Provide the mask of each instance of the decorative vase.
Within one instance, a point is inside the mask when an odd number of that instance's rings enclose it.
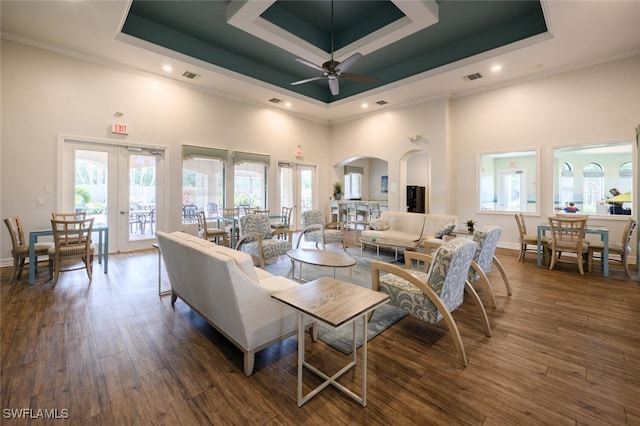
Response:
[[[336,200],[341,200],[341,199],[342,194],[341,193],[338,193],[334,194],[335,201]]]
[[[467,226],[468,230],[470,233],[474,232],[474,226]]]

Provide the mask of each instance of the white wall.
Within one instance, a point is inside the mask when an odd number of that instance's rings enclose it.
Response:
[[[0,213],[2,218],[14,215],[21,216],[27,230],[49,226],[50,213],[56,209],[56,158],[58,134],[71,135],[93,139],[118,141],[167,147],[169,195],[166,205],[171,207],[168,224],[169,231],[179,227],[181,210],[181,143],[260,153],[271,154],[270,182],[276,182],[276,161],[281,160],[295,162],[295,149],[301,142],[305,147],[305,158],[314,160],[305,163],[318,165],[318,200],[328,200],[332,189],[322,182],[331,181],[329,166],[330,160],[329,127],[265,107],[250,105],[200,92],[166,79],[116,70],[8,41],[2,40],[1,88],[2,114],[2,147]],[[113,121],[124,122],[129,126],[129,135],[123,138],[110,133],[110,126]],[[0,259],[10,258],[10,241],[6,228],[1,235]],[[44,184],[53,184],[53,193],[44,193]],[[45,206],[36,206],[37,197],[45,197]],[[116,110],[125,112],[121,118],[113,117]],[[269,198],[269,204],[274,205],[276,200]],[[276,191],[271,191],[273,199]]]
[[[539,214],[526,219],[530,228],[544,221],[553,213],[552,196],[553,163],[552,152],[553,147],[613,141],[634,141],[634,130],[640,119],[640,55],[629,58],[511,86],[475,95],[452,100],[451,105],[452,138],[458,179],[454,188],[456,211],[460,219],[474,218],[480,225],[489,223],[504,226],[502,241],[517,242],[517,231],[513,214],[476,212],[476,194],[477,182],[475,178],[476,156],[477,151],[494,151],[541,148],[541,172],[536,181],[540,187]],[[621,234],[625,217],[593,218],[593,224],[607,224],[613,237]]]
[[[633,140],[640,113],[640,56],[625,59],[452,100],[442,99],[396,109],[389,108],[362,118],[328,127],[261,106],[249,105],[203,93],[162,78],[124,72],[2,40],[2,123],[0,215],[21,215],[28,230],[47,225],[49,213],[56,207],[55,193],[43,193],[44,184],[56,184],[56,138],[59,133],[95,139],[118,140],[108,131],[116,110],[125,111],[121,120],[130,126],[129,142],[168,146],[169,180],[169,205],[181,206],[181,180],[180,145],[185,143],[270,154],[273,166],[277,160],[294,161],[295,148],[300,142],[305,148],[305,158],[313,158],[318,167],[318,207],[328,211],[332,182],[338,179],[333,167],[347,159],[371,156],[388,160],[389,208],[396,211],[404,205],[407,159],[414,153],[426,153],[425,165],[430,171],[429,205],[431,213],[449,213],[458,215],[460,221],[472,218],[483,224],[497,224],[505,228],[501,243],[515,247],[518,239],[513,214],[476,212],[476,153],[480,151],[541,148],[540,215],[527,218],[531,227],[551,214],[551,147],[605,141]],[[597,218],[609,225],[613,235],[621,231],[623,218]],[[2,231],[0,258],[8,259],[10,247],[7,231]],[[179,227],[180,209],[171,209],[169,229]],[[407,138],[421,134],[429,142],[416,146]],[[46,206],[35,205],[38,196],[45,196]],[[275,182],[275,165],[269,178]]]
[[[388,160],[389,191],[388,196],[389,210],[404,210],[406,195],[405,191],[406,181],[406,159],[413,153],[426,153],[425,161],[430,162],[424,165],[430,169],[432,178],[438,177],[438,190],[429,194],[439,200],[444,200],[449,197],[450,179],[444,178],[450,174],[450,165],[445,161],[446,157],[447,134],[446,123],[447,100],[438,100],[405,108],[390,109],[355,120],[334,125],[331,130],[332,164],[337,164],[345,159],[359,156],[365,154]],[[409,141],[409,136],[414,136],[420,134],[429,141],[418,148]],[[438,208],[432,213],[445,213],[445,204],[439,201]]]

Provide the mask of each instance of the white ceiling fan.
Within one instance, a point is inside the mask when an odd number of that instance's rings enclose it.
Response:
[[[361,59],[363,55],[359,53],[355,53],[343,61],[339,62],[334,60],[334,33],[333,10],[333,0],[331,3],[331,59],[320,66],[303,59],[296,58],[297,61],[323,73],[323,76],[315,77],[291,83],[291,85],[298,85],[322,79],[327,78],[331,94],[335,96],[339,94],[339,78],[361,82],[376,82],[379,80],[375,77],[361,74],[347,73],[346,71]]]

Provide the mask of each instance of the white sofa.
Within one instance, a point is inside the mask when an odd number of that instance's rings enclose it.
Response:
[[[453,215],[446,215],[411,213],[406,212],[384,211],[379,218],[370,222],[369,229],[362,231],[361,240],[368,244],[375,244],[383,246],[398,247],[414,250],[421,246],[434,243],[441,244],[442,240],[438,234],[446,230],[451,231],[457,222],[457,217]]]
[[[270,294],[300,285],[286,277],[276,276],[254,266],[252,256],[182,232],[166,233],[158,230],[156,233],[161,253],[172,288],[172,305],[180,298],[217,330],[244,352],[244,373],[248,376],[252,374],[256,352],[296,333],[297,327],[296,315],[294,311],[272,299]],[[318,337],[314,326],[311,332],[314,340]]]

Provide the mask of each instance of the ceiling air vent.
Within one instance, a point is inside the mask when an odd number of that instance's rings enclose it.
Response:
[[[269,100],[269,102],[276,103],[276,104],[282,102],[282,100],[277,98],[273,98]]]
[[[463,77],[465,80],[469,81],[476,80],[482,78],[482,75],[479,73],[474,73]]]
[[[199,77],[200,75],[189,71],[185,71],[182,75],[183,77],[194,80],[195,79]]]
[[[379,106],[385,105],[389,102],[382,100],[379,101],[377,101],[376,104],[381,105]]]

